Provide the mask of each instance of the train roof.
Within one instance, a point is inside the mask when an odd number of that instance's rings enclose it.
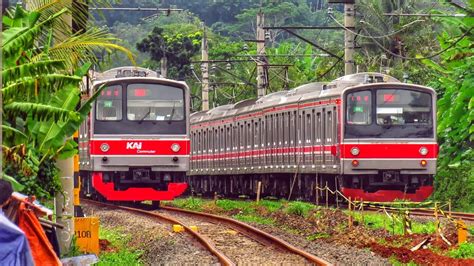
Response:
[[[323,98],[340,96],[344,89],[358,85],[374,83],[402,83],[393,77],[384,74],[371,72],[364,72],[355,74],[347,75],[336,79],[330,82],[317,82],[305,84],[289,90],[274,92],[257,99],[249,99],[241,101],[235,104],[230,104],[217,107],[208,111],[197,112],[191,115],[191,122],[194,123],[207,120],[221,119],[234,114],[247,113],[248,111],[268,108],[277,105],[303,101],[316,98]]]

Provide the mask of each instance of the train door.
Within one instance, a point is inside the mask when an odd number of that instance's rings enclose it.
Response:
[[[328,167],[332,167],[333,164],[334,166],[334,156],[331,152],[333,144],[334,137],[334,130],[333,132],[334,124],[334,113],[332,109],[333,108],[328,107],[326,110],[326,123],[325,133],[326,131],[325,138],[325,153],[324,151],[325,159],[325,165]]]
[[[304,152],[304,164],[308,167],[310,167],[312,160],[312,119],[311,114],[312,116],[311,110],[307,110],[304,118],[305,130],[304,147],[305,145]]]
[[[262,117],[260,120],[261,125],[260,132],[261,137],[260,140],[260,144],[259,148],[261,152],[259,158],[260,158],[260,162],[259,166],[261,166],[263,170],[266,163],[266,154],[265,150],[266,142],[266,132],[265,117]]]
[[[231,167],[230,155],[232,147],[232,126],[230,123],[226,128],[227,133],[226,146],[225,154],[226,154],[224,163],[225,165],[225,167],[227,171],[229,167]]]
[[[273,157],[272,155],[273,164],[272,164],[274,168],[276,168],[278,164],[278,121],[278,114],[274,114],[273,117],[272,125],[273,125],[272,131],[272,135],[273,145],[272,144],[273,152]]]
[[[256,170],[259,164],[260,165],[259,147],[260,139],[260,119],[254,121],[254,136],[253,155],[253,165]]]
[[[317,155],[319,168],[320,166],[321,168],[324,164],[324,148],[325,118],[325,108],[319,109],[319,112],[317,113],[318,119],[318,139],[318,146],[317,144],[318,150]]]
[[[271,114],[266,116],[266,165],[269,169],[272,164],[272,154],[271,150],[272,146],[272,116]]]
[[[243,158],[244,154],[245,136],[246,136],[244,128],[244,122],[240,122],[239,125],[239,148],[238,152],[239,156],[238,157],[239,159],[237,163],[238,163],[238,168],[241,169],[242,169],[240,172],[242,171],[244,166],[245,165],[244,156]]]
[[[289,151],[290,149],[289,158],[289,165],[296,165],[296,141],[297,143],[296,136],[297,132],[296,123],[297,116],[296,111],[291,111],[290,114],[290,140]]]
[[[238,142],[239,140],[238,135],[239,137],[238,131],[238,127],[235,122],[232,125],[233,134],[232,135],[233,139],[232,146],[232,160],[231,158],[232,164],[231,168],[237,168],[238,156],[237,150],[238,152],[238,147],[239,143]]]
[[[290,118],[289,119],[290,113],[291,112],[284,112],[283,115],[283,127],[282,125],[283,131],[283,140],[282,138],[283,144],[283,150],[282,167],[285,167],[289,165],[289,138],[290,128],[289,124]]]

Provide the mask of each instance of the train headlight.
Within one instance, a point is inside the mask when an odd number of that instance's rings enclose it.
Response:
[[[355,147],[354,146],[351,150],[351,154],[354,156],[355,156],[359,155],[360,151],[359,148]]]
[[[110,147],[107,143],[102,143],[100,146],[100,150],[103,152],[105,152],[109,151]]]
[[[428,153],[428,149],[426,147],[422,147],[419,149],[419,153],[423,156],[427,155]]]
[[[171,145],[171,150],[175,152],[178,152],[181,148],[179,144],[175,143]]]

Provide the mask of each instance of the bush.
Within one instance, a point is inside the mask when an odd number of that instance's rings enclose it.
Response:
[[[314,205],[298,201],[293,201],[295,202],[290,202],[287,207],[286,210],[287,213],[296,215],[304,217],[307,216],[308,212],[313,209],[315,208]]]
[[[451,250],[448,255],[454,258],[474,258],[474,243],[462,243],[457,249]]]

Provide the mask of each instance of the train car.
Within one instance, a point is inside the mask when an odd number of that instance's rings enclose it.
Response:
[[[231,105],[221,106],[205,112],[194,113],[191,117],[191,155],[190,186],[197,193],[218,193],[226,195],[255,195],[257,182],[262,182],[262,196],[289,197],[313,201],[317,195],[315,187],[328,187],[339,190],[347,197],[368,201],[392,201],[398,199],[422,201],[432,193],[438,147],[436,140],[436,95],[433,89],[418,85],[403,83],[387,75],[375,73],[359,73],[342,77],[328,83],[310,83],[291,90],[273,93],[256,100],[247,100]]]
[[[142,201],[149,200],[157,203],[161,200],[171,200],[180,195],[188,188],[185,179],[189,166],[190,143],[189,138],[189,88],[184,82],[159,78],[156,72],[147,69],[134,67],[120,67],[95,75],[91,88],[86,97],[91,97],[96,91],[101,90],[87,119],[81,126],[79,134],[79,161],[81,184],[81,191],[84,195],[110,201]]]

